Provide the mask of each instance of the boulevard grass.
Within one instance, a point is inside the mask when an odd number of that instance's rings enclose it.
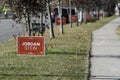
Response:
[[[119,26],[116,31],[117,35],[120,36],[120,26]]]
[[[89,54],[91,47],[91,40],[92,42],[91,35],[92,31],[93,31],[99,28],[110,21],[115,18],[113,15],[112,17],[104,18],[94,23],[82,24],[78,27],[77,28],[75,23],[73,24],[73,28],[70,28],[68,24],[64,26],[64,34],[60,34],[59,32],[59,28],[58,26],[54,27],[55,35],[56,36],[54,39],[50,39],[49,36],[49,30],[46,31],[44,37],[45,35],[46,49],[46,55],[44,56],[34,56],[20,55],[22,56],[17,55],[17,53],[16,48],[17,48],[16,44],[16,40],[12,40],[4,42],[0,44],[0,80],[87,80],[89,60]]]

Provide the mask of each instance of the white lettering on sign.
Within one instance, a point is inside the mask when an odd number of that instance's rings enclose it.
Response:
[[[22,46],[40,46],[40,42],[24,42],[23,41]]]
[[[40,42],[24,42],[23,41],[22,46],[24,46],[24,49],[27,50],[38,50],[37,46],[38,48],[40,46]]]
[[[24,49],[27,50],[38,50],[38,48],[36,47],[24,46]]]

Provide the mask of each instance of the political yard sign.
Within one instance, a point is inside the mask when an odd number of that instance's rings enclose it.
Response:
[[[18,54],[22,54],[31,55],[38,55],[42,56],[45,55],[45,49],[44,51],[45,47],[44,37],[18,37],[17,46],[17,48]]]

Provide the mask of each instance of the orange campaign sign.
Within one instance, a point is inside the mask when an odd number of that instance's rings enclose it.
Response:
[[[44,41],[44,37],[18,37],[18,43],[17,41],[18,47],[17,45],[18,49],[18,54],[24,54],[37,55],[41,55],[41,56],[45,54],[45,49],[44,51],[45,45],[44,47],[45,42]]]

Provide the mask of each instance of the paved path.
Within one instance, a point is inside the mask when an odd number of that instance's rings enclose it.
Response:
[[[120,24],[120,17],[119,17],[115,19],[109,23],[105,25],[101,28],[93,32],[93,37],[92,48],[91,57],[92,55],[91,60],[91,67],[90,72],[91,70],[91,76],[90,80],[120,80],[120,39],[115,32],[115,31]]]
[[[13,38],[13,34],[14,35],[22,34],[23,31],[20,25],[15,26],[17,27],[12,27],[13,23],[14,25],[15,23],[13,20],[9,19],[0,19],[0,42],[6,41],[7,40]]]

